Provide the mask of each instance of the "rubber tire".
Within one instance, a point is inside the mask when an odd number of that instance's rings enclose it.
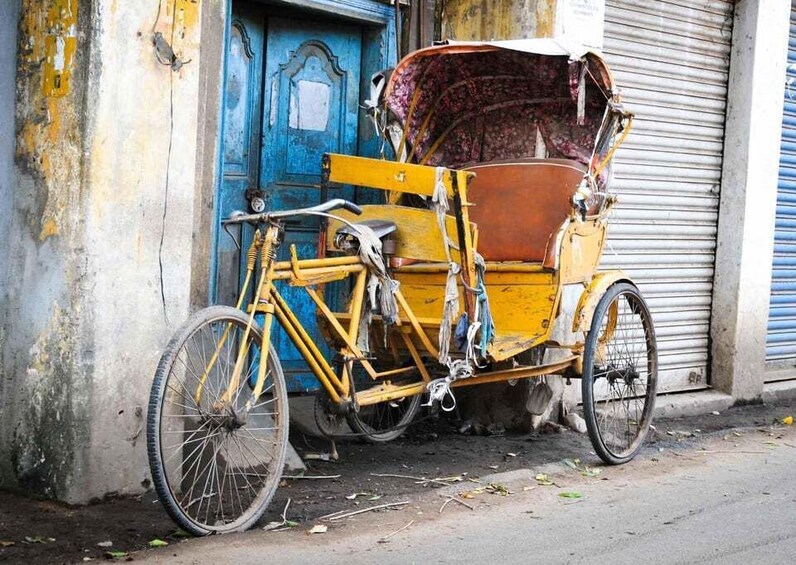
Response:
[[[376,430],[360,418],[359,413],[353,411],[346,415],[347,420],[349,425],[355,433],[359,434],[366,440],[372,443],[384,443],[392,441],[401,436],[420,410],[420,406],[423,396],[418,394],[402,400],[409,403],[406,410],[394,427],[384,431]],[[380,403],[372,406],[375,408],[387,403]]]
[[[656,338],[649,308],[637,287],[629,283],[621,282],[611,286],[600,299],[594,313],[590,329],[585,343],[582,382],[582,397],[584,416],[589,436],[595,452],[606,464],[615,465],[626,463],[635,457],[642,445],[650,426],[654,409],[657,386],[657,371],[658,367]],[[649,375],[645,403],[642,412],[642,423],[640,432],[637,436],[636,445],[632,451],[621,456],[614,453],[608,448],[601,434],[594,405],[593,385],[594,377],[594,362],[602,321],[611,303],[619,296],[626,293],[632,295],[640,310],[648,339],[648,360],[651,354],[653,370]]]
[[[246,509],[252,513],[241,523],[228,530],[205,528],[186,515],[177,503],[168,485],[165,471],[161,457],[160,420],[167,378],[177,355],[185,342],[205,325],[226,320],[244,324],[248,324],[248,316],[238,309],[226,306],[212,306],[194,313],[176,332],[167,345],[158,364],[151,390],[147,416],[147,449],[150,468],[155,490],[165,510],[181,529],[196,536],[203,536],[215,533],[227,533],[247,530],[258,523],[271,500],[281,480],[288,444],[289,409],[286,386],[281,365],[273,347],[269,345],[269,364],[274,385],[274,394],[282,415],[281,421],[285,426],[279,430],[282,439],[277,446],[279,452],[276,459],[276,472],[273,479],[266,487],[268,491],[254,509]],[[262,331],[256,323],[251,327],[258,342],[262,339]]]

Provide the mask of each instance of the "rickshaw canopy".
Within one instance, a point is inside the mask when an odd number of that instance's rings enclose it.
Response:
[[[458,168],[480,163],[540,156],[569,159],[588,165],[592,159],[597,137],[609,106],[618,101],[609,69],[600,55],[583,47],[568,45],[552,39],[528,39],[494,42],[453,42],[419,50],[405,57],[392,72],[385,90],[384,103],[392,118],[402,124],[403,136],[396,150],[398,154],[405,153],[408,162]]]

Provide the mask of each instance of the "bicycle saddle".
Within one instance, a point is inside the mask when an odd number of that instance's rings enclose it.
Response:
[[[363,225],[371,229],[379,239],[396,231],[397,227],[394,222],[385,220],[364,220],[360,222],[354,223],[353,226]],[[344,225],[335,231],[337,236],[348,236],[357,237],[358,233],[350,226]]]

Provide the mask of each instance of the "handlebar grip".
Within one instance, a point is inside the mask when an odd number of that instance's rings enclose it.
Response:
[[[342,207],[350,212],[357,215],[361,215],[363,212],[362,208],[350,201],[344,200]]]

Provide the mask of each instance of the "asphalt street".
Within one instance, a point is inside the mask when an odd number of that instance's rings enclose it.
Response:
[[[796,434],[792,427],[775,430],[745,429],[710,438],[683,450],[654,451],[624,466],[602,468],[599,475],[590,478],[562,464],[501,474],[482,480],[500,483],[512,492],[506,496],[482,492],[464,500],[475,507],[474,511],[452,502],[439,511],[447,495],[455,495],[477,485],[447,487],[431,491],[397,511],[365,513],[351,519],[328,523],[326,534],[308,534],[311,524],[285,532],[253,531],[238,535],[191,540],[142,557],[149,563],[323,563],[373,563],[386,564],[425,563],[546,563],[677,564],[704,563],[796,563]],[[554,485],[542,486],[535,478],[540,471],[548,474]]]

